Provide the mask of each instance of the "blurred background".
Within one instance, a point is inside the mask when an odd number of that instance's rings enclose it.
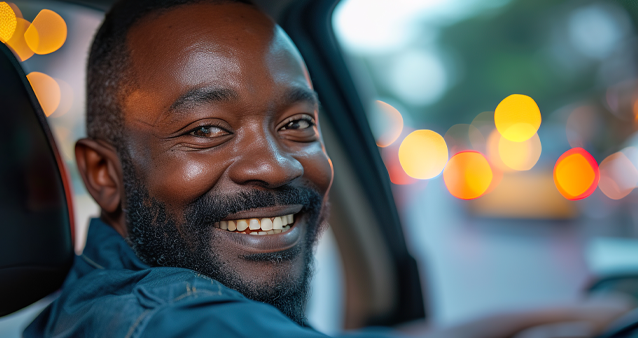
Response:
[[[399,0],[385,1],[345,0],[335,9],[333,27],[368,110],[370,126],[393,184],[393,191],[409,245],[426,278],[432,318],[438,325],[448,325],[490,312],[515,310],[577,299],[595,277],[637,270],[638,266],[636,167],[638,92],[636,85],[638,60],[635,23],[638,8],[633,1],[476,0]]]
[[[436,325],[446,326],[492,312],[517,310],[581,298],[589,283],[597,277],[638,271],[638,196],[638,113],[638,48],[635,24],[638,17],[638,5],[631,0],[579,1],[526,0],[343,0],[335,10],[332,25],[366,107],[369,121],[390,178],[409,247],[419,262],[431,318]],[[0,20],[9,20],[8,7],[15,14],[14,35],[6,37],[6,25],[0,25],[0,39],[15,51],[45,111],[72,179],[76,216],[76,252],[82,252],[89,217],[97,215],[98,209],[84,188],[74,163],[74,142],[85,135],[85,69],[88,47],[105,13],[82,6],[51,1],[17,1],[0,3]],[[339,254],[330,231],[318,247],[317,272],[308,311],[310,321],[323,332],[334,333],[341,329],[343,280]],[[0,320],[0,337],[19,337],[21,330],[48,300]]]

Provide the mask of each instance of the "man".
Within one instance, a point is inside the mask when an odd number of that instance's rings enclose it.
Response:
[[[102,209],[100,218],[91,221],[85,253],[77,258],[61,294],[25,331],[25,337],[60,337],[93,336],[124,337],[323,337],[304,323],[304,309],[312,259],[312,249],[324,227],[333,172],[320,135],[317,117],[318,103],[303,60],[286,34],[258,9],[244,1],[141,0],[116,3],[95,37],[89,56],[87,86],[87,138],[78,141],[75,154],[86,188]],[[443,336],[506,337],[535,324],[577,320],[597,332],[625,309],[614,303],[491,318],[446,331],[429,333]],[[387,336],[392,332],[361,332],[364,337]],[[423,334],[421,327],[411,327],[404,332]]]

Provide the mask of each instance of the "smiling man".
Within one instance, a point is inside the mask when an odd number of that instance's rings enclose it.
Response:
[[[318,101],[301,56],[285,33],[257,8],[243,1],[142,0],[120,2],[114,6],[96,35],[89,55],[87,89],[87,138],[77,141],[76,159],[86,187],[101,208],[100,218],[91,221],[85,252],[77,258],[60,295],[25,331],[25,337],[210,337],[323,337],[304,323],[304,310],[311,274],[313,247],[324,227],[333,172],[319,132]],[[496,317],[434,334],[452,337],[505,337],[530,326],[551,322],[576,320],[594,325],[597,331],[623,311],[625,307],[608,304]],[[383,334],[368,332],[359,334],[371,337]]]

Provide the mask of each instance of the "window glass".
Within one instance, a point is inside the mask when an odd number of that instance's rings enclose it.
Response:
[[[628,1],[473,0],[343,0],[334,11],[333,27],[365,105],[371,129],[392,183],[393,192],[412,254],[420,261],[434,321],[447,324],[497,311],[506,311],[576,299],[593,277],[638,268],[638,252],[636,204],[638,176],[638,103],[635,7]]]

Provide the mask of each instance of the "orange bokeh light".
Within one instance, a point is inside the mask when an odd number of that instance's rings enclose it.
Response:
[[[30,25],[30,22],[21,18],[17,18],[17,23],[16,30],[11,39],[5,43],[9,46],[20,61],[25,61],[35,54],[34,53],[27,44],[24,38],[24,33]]]
[[[11,39],[16,29],[17,23],[17,19],[16,14],[12,8],[8,3],[4,2],[0,2],[0,42],[5,42]]]
[[[586,198],[594,192],[600,179],[600,172],[599,167],[592,155],[582,148],[573,148],[561,155],[557,161],[554,170],[554,181],[557,188],[564,197],[570,200],[578,200]]]
[[[489,163],[485,157],[480,153],[475,151],[465,151],[456,154],[449,160],[447,165],[443,172],[443,176],[445,184],[449,192],[454,196],[460,199],[468,200],[477,198],[483,195],[489,188],[493,178],[493,173]]]
[[[48,54],[57,50],[63,45],[66,40],[67,34],[67,26],[63,18],[52,10],[44,9],[40,11],[24,34],[24,37],[28,46],[37,54]]]
[[[638,171],[627,156],[622,152],[616,152],[603,160],[600,165],[600,181],[598,186],[603,193],[608,197],[615,200],[621,199],[628,195],[635,187],[638,182]]]
[[[61,91],[59,86],[55,79],[43,73],[37,72],[32,72],[27,75],[27,77],[44,112],[47,117],[51,115],[59,106],[61,99]]]

